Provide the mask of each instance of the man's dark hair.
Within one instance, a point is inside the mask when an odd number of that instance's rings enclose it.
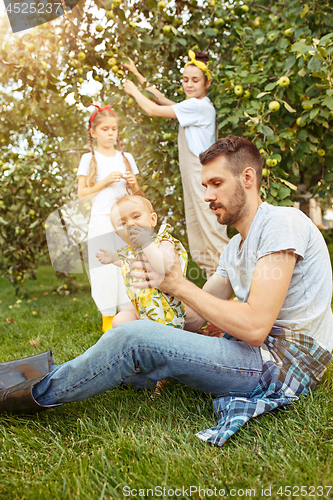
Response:
[[[251,142],[243,137],[239,137],[232,135],[226,137],[218,140],[204,152],[199,155],[199,159],[202,165],[204,165],[220,156],[224,156],[228,158],[228,168],[231,170],[235,177],[239,177],[240,175],[246,167],[251,167],[256,171],[257,179],[257,187],[259,192],[262,180],[262,160],[258,148]]]

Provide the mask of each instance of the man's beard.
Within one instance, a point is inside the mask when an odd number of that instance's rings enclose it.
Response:
[[[241,219],[246,210],[247,205],[246,198],[246,194],[244,189],[238,180],[234,191],[230,198],[232,200],[228,209],[222,204],[218,202],[211,202],[209,206],[212,209],[216,208],[220,208],[224,209],[224,213],[217,214],[217,220],[219,224],[228,225],[234,225]]]

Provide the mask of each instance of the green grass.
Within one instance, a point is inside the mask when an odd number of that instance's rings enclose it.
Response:
[[[210,397],[178,384],[171,384],[158,399],[152,400],[150,392],[118,388],[80,403],[75,403],[30,416],[0,416],[0,499],[111,499],[124,498],[123,487],[127,485],[138,490],[160,486],[168,489],[196,487],[231,490],[244,490],[234,494],[232,498],[247,498],[245,490],[253,488],[257,493],[250,498],[292,498],[278,493],[278,488],[302,486],[320,486],[332,485],[333,471],[333,371],[331,366],[323,383],[314,393],[298,402],[249,422],[222,449],[205,444],[193,435],[196,431],[213,426],[216,421]],[[52,268],[43,267],[38,271],[38,281],[26,283],[30,302],[24,299],[19,307],[8,308],[17,301],[10,283],[0,279],[0,334],[1,342],[0,361],[31,355],[52,348],[57,364],[80,354],[101,336],[101,318],[90,296],[89,285],[82,275],[77,277],[83,286],[75,297],[51,295],[56,283]],[[216,496],[209,496],[192,492],[191,498],[220,498]],[[272,486],[271,496],[261,496],[261,489]],[[167,495],[163,498],[190,498],[189,490],[187,495]],[[37,339],[40,343],[34,348],[29,341]],[[15,322],[7,325],[7,317],[13,318]]]

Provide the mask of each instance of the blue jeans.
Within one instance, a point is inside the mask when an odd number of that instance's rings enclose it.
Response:
[[[97,343],[80,356],[57,367],[33,388],[33,395],[40,405],[48,405],[80,401],[108,390],[119,385],[128,378],[136,374],[139,368],[140,372],[155,380],[173,379],[204,392],[209,393],[214,397],[225,395],[238,395],[249,396],[258,383],[262,373],[263,364],[259,347],[255,347],[227,335],[221,338],[209,337],[162,325],[150,320],[140,320],[116,326],[104,334]]]

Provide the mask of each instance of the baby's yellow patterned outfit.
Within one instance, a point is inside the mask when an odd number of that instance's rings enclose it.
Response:
[[[122,260],[121,269],[128,296],[138,313],[141,319],[149,319],[168,326],[183,329],[185,324],[186,316],[184,303],[176,297],[171,296],[156,289],[132,289],[133,277],[129,275],[131,269],[130,262],[136,260],[142,260],[144,256],[141,248],[128,246],[120,249],[116,252],[117,256]],[[161,241],[170,241],[178,254],[183,274],[186,275],[187,259],[187,253],[182,244],[167,231],[171,226],[167,224],[162,225],[158,234],[154,233],[151,240],[159,247]]]

